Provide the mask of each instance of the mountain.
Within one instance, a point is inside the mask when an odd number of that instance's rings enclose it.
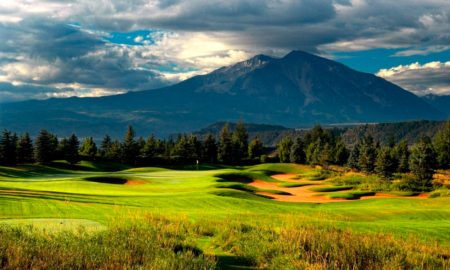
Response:
[[[426,101],[428,103],[433,106],[437,109],[447,114],[447,117],[450,117],[450,95],[439,95],[429,94],[422,97],[422,99]]]
[[[401,121],[415,119],[444,119],[445,115],[415,95],[383,79],[370,74],[356,71],[336,62],[300,51],[293,51],[280,59],[260,55],[228,67],[224,67],[205,75],[194,77],[169,87],[97,98],[74,98],[38,100],[4,104],[0,108],[0,126],[21,133],[28,130],[35,135],[43,127],[61,136],[68,136],[72,131],[81,136],[93,136],[98,140],[107,133],[113,137],[122,137],[128,124],[134,125],[138,135],[147,136],[152,133],[158,136],[165,136],[176,133],[197,130],[211,123],[219,121],[235,121],[241,118],[246,122],[274,124],[297,128],[310,126],[314,124],[385,122]]]

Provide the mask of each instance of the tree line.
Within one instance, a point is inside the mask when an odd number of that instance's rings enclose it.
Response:
[[[288,136],[283,139],[278,146],[276,157],[269,157],[264,154],[266,150],[261,140],[256,137],[249,141],[249,136],[244,124],[240,119],[232,132],[228,123],[223,127],[217,139],[210,133],[201,141],[194,135],[181,134],[175,139],[162,140],[152,135],[146,139],[141,137],[137,138],[134,130],[130,125],[122,141],[112,139],[107,134],[98,148],[92,137],[87,137],[81,143],[75,133],[68,137],[60,138],[46,130],[41,130],[33,143],[28,133],[20,136],[7,130],[3,131],[0,140],[0,164],[8,166],[32,162],[47,163],[56,160],[65,160],[71,164],[77,164],[81,159],[111,161],[136,166],[174,165],[193,164],[198,161],[204,163],[220,163],[234,165],[252,164],[262,162],[288,162],[301,164],[320,165],[326,168],[331,165],[345,166],[368,174],[375,173],[383,178],[390,179],[395,172],[411,172],[427,186],[435,169],[450,169],[450,119],[446,123],[445,128],[439,132],[434,138],[424,137],[409,150],[407,141],[403,139],[396,143],[391,136],[388,147],[381,147],[370,135],[361,137],[356,145],[351,150],[346,146],[339,135],[330,129],[324,129],[319,125],[310,130],[304,137],[293,140]]]

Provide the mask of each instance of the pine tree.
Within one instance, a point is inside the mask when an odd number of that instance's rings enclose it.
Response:
[[[100,156],[103,158],[108,159],[109,153],[111,149],[112,143],[112,141],[109,135],[105,135],[104,139],[102,140],[101,147],[99,153],[100,151]]]
[[[385,147],[386,148],[381,148],[378,152],[375,164],[375,172],[381,177],[387,179],[389,179],[395,171],[395,164],[392,156],[392,152],[391,148]]]
[[[203,141],[202,154],[202,160],[206,162],[213,163],[217,162],[217,150],[218,152],[216,141],[214,137],[213,137],[211,133],[207,133],[205,140]]]
[[[348,159],[347,166],[351,168],[352,169],[358,170],[360,169],[358,164],[360,153],[360,145],[358,142],[353,148],[351,151]]]
[[[259,138],[255,137],[250,143],[248,147],[248,155],[250,159],[260,159],[260,158],[264,153],[264,147],[262,142]]]
[[[200,159],[201,155],[201,143],[197,138],[196,136],[191,134],[188,138],[188,152],[187,159],[190,161],[195,161]]]
[[[404,173],[409,171],[409,158],[410,154],[408,148],[408,142],[406,139],[402,139],[396,146],[394,149],[394,154],[397,164],[397,172]]]
[[[287,137],[283,138],[280,143],[278,147],[278,154],[280,162],[285,163],[291,162],[290,161],[290,153],[292,145],[293,145],[292,140],[288,135]]]
[[[33,146],[32,141],[28,133],[25,133],[24,135],[20,137],[18,142],[17,145],[17,159],[18,163],[31,163],[34,161],[33,154]]]
[[[376,149],[374,145],[373,138],[369,135],[366,137],[362,137],[362,141],[358,163],[359,168],[365,173],[370,173],[374,172],[374,169],[376,157]]]
[[[156,143],[155,138],[153,133],[146,141],[144,146],[141,151],[141,155],[144,161],[144,163],[148,165],[152,163],[157,155],[156,148]]]
[[[233,160],[233,149],[232,138],[228,121],[222,129],[219,136],[220,140],[219,143],[218,155],[218,159],[222,162],[226,164],[231,164]]]
[[[319,155],[319,164],[325,168],[323,169],[327,169],[329,165],[333,162],[334,158],[332,152],[332,150],[329,144],[327,143],[326,143],[323,148]]]
[[[122,161],[123,153],[123,151],[122,146],[118,140],[114,140],[109,151],[106,154],[106,158],[109,160],[117,163]]]
[[[438,132],[434,140],[433,144],[436,152],[437,158],[438,167],[442,169],[449,169],[450,167],[450,118],[446,123],[444,130]]]
[[[75,164],[80,161],[80,156],[78,152],[79,145],[79,141],[76,135],[73,133],[69,138],[65,147],[64,148],[64,154],[65,160],[67,160],[71,165]]]
[[[128,126],[126,134],[124,140],[122,150],[122,155],[123,153],[122,159],[124,163],[131,165],[135,165],[136,161],[139,151],[137,144],[134,138],[135,138],[135,132],[132,126]]]
[[[16,165],[17,161],[16,149],[17,145],[17,135],[15,134],[11,135],[11,132],[7,131],[8,130],[3,130],[1,139],[0,140],[0,164],[9,166],[13,166]]]
[[[248,156],[248,134],[246,130],[245,126],[242,120],[239,120],[234,129],[232,137],[233,151],[233,159],[235,163],[239,163],[240,161]]]
[[[35,155],[35,160],[40,163],[47,163],[55,159],[55,154],[57,151],[58,145],[58,141],[57,137],[46,130],[42,129],[44,130],[41,130],[35,141],[34,151]]]
[[[95,157],[97,153],[97,148],[95,142],[94,142],[92,137],[86,137],[79,149],[79,153],[81,156],[89,158],[91,160],[95,159]]]
[[[417,179],[419,184],[423,187],[427,187],[431,186],[431,182],[433,178],[434,171],[436,167],[436,162],[434,150],[432,146],[431,141],[429,137],[422,137],[419,141],[414,147],[411,153],[410,160],[410,169],[413,174]]]
[[[338,139],[335,146],[334,153],[334,163],[338,165],[342,165],[346,164],[349,157],[349,153],[344,143],[339,139]]]
[[[291,163],[304,164],[306,160],[306,155],[304,151],[304,147],[303,142],[300,137],[297,137],[291,148],[290,153],[290,161]]]

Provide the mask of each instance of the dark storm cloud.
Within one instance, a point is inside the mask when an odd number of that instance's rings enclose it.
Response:
[[[168,83],[158,68],[170,67],[175,74],[177,70],[191,76],[224,65],[261,52],[281,55],[293,49],[326,54],[334,52],[368,50],[376,48],[405,48],[405,52],[399,51],[398,55],[432,52],[429,48],[444,48],[450,44],[450,1],[446,0],[263,0],[188,0],[153,0],[68,1],[60,0],[19,0],[0,3],[0,81],[30,86],[31,91],[20,90],[30,97],[41,96],[42,89],[34,86],[49,87],[56,95],[70,93],[72,89],[90,89],[93,95],[159,87]],[[161,30],[162,34],[154,40],[155,44],[145,44],[140,41],[146,37],[137,37],[142,46],[133,46],[108,42],[104,37],[111,31],[131,32],[141,30]]]
[[[83,88],[103,89],[101,93],[107,92],[106,89],[113,93],[115,88],[119,93],[125,90],[137,90],[148,89],[162,86],[167,83],[157,74],[151,71],[137,68],[133,61],[132,52],[125,46],[114,46],[102,40],[102,34],[94,32],[87,32],[77,27],[54,21],[36,17],[26,19],[18,23],[3,25],[0,29],[0,36],[8,37],[8,41],[0,43],[0,78],[9,80],[11,82],[17,81],[21,83],[46,86],[53,91],[58,90],[55,85],[73,84]],[[42,97],[43,89],[39,87],[31,87],[25,88],[13,88],[23,93],[22,97],[34,98]],[[66,92],[67,88],[63,87],[59,92]],[[33,90],[37,93],[33,96]]]

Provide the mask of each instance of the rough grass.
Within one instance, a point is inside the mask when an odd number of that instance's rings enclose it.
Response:
[[[168,218],[150,215],[143,215],[136,219],[130,217],[109,223],[109,230],[86,233],[81,227],[76,231],[68,232],[48,233],[27,228],[0,228],[0,260],[4,269],[181,269],[237,269],[247,267],[261,269],[448,269],[449,263],[450,249],[434,243],[426,244],[418,242],[412,238],[399,238],[384,234],[361,234],[349,229],[337,229],[325,222],[306,224],[302,216],[284,216],[281,223],[273,220],[262,223],[258,220],[251,219],[231,218],[223,220],[209,219],[202,219],[191,221],[181,217]]]

